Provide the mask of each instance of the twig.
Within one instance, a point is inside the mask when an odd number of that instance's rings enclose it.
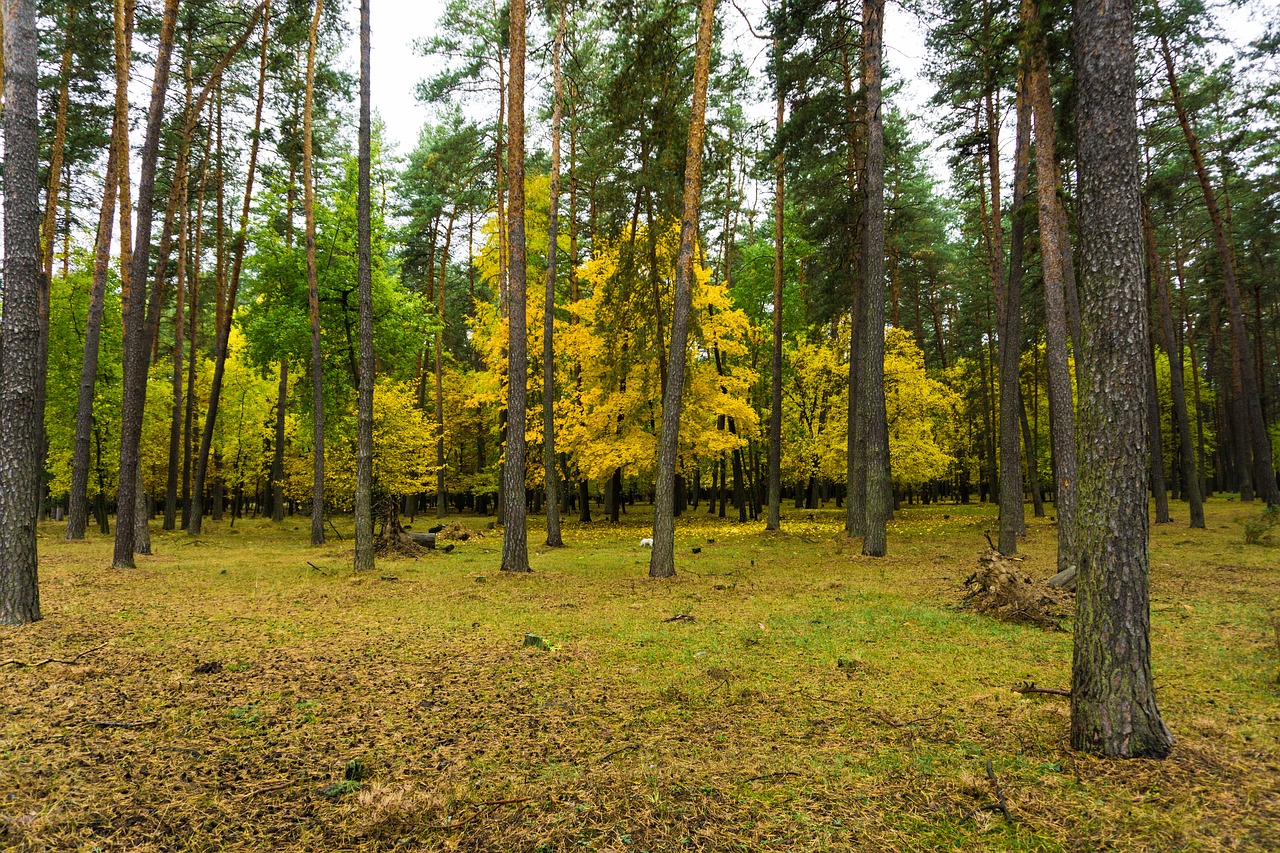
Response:
[[[331,528],[332,528],[339,541],[344,541],[344,538],[334,523],[331,518],[327,518],[326,520]]]
[[[986,772],[988,777],[992,784],[998,803],[998,808],[1008,823],[1013,824],[1014,822],[996,775],[993,769],[992,763],[989,758],[986,762]]]
[[[12,665],[18,668],[39,668],[51,663],[57,663],[66,665],[70,665],[75,663],[84,656],[101,649],[108,645],[109,641],[83,651],[68,659],[47,658],[41,661],[33,663],[29,663],[16,659],[12,659],[0,662],[0,667],[8,666]]]
[[[505,800],[491,801],[474,804],[475,812],[464,820],[444,824],[427,826],[426,829],[436,831],[446,831],[459,829],[477,820],[490,814],[501,806],[527,803],[531,798],[525,797]]]
[[[99,721],[90,721],[91,725],[100,728],[111,728],[134,729],[148,727],[159,723],[160,719],[154,719],[145,721],[133,722],[109,721],[105,720]]]
[[[307,560],[307,564],[309,566],[323,575],[328,576],[330,572],[324,568],[317,565]]]
[[[991,538],[988,532],[984,531],[983,533],[984,537],[988,543],[992,551],[999,551],[995,543]]]
[[[914,719],[903,722],[899,722],[879,711],[871,711],[871,714],[885,724],[895,728],[902,728],[930,721],[940,716],[942,711],[927,716]]]
[[[743,780],[744,784],[756,781],[760,781],[784,777],[797,777],[802,774],[794,771],[779,771],[755,776]]]
[[[595,760],[593,763],[598,764],[602,763],[624,752],[631,750],[640,748],[640,744],[627,744]]]
[[[1072,694],[1070,690],[1064,690],[1053,688],[1045,688],[1036,686],[1033,682],[1026,682],[1013,688],[1013,692],[1021,694],[1040,694],[1064,696],[1069,698]]]
[[[295,780],[285,780],[285,781],[258,788],[244,793],[244,797],[254,797],[262,794],[287,788],[295,784]]]

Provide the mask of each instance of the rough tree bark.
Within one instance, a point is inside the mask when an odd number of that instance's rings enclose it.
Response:
[[[1186,400],[1182,347],[1177,338],[1171,302],[1168,272],[1158,252],[1153,227],[1148,210],[1144,207],[1144,232],[1147,262],[1155,287],[1160,317],[1163,346],[1169,360],[1171,397],[1179,437],[1183,497],[1189,503],[1190,527],[1204,530],[1206,526],[1200,480],[1196,468],[1196,460],[1192,450],[1192,438]]]
[[[560,525],[560,485],[556,462],[554,423],[555,380],[554,320],[558,227],[558,207],[561,159],[561,129],[564,99],[562,60],[567,0],[561,0],[560,15],[554,41],[553,56],[554,91],[551,130],[551,168],[549,197],[547,265],[543,322],[543,458],[546,498],[547,546],[563,547]]]
[[[1025,229],[1025,205],[1028,188],[1031,110],[1027,63],[1029,51],[1023,46],[1017,84],[1015,150],[1009,271],[1002,299],[998,300],[999,343],[1000,475],[999,498],[1000,507],[999,552],[1010,556],[1017,552],[1017,537],[1026,533],[1019,427],[1023,410],[1019,374],[1022,336],[1021,323],[1021,294]],[[1023,0],[1023,9],[1036,0]]]
[[[887,523],[892,511],[892,492],[884,379],[885,278],[884,141],[881,89],[883,50],[884,0],[863,0],[862,68],[867,124],[863,238],[862,242],[863,322],[867,342],[858,371],[860,406],[864,411],[866,466],[865,524],[862,553],[868,556],[885,556]]]
[[[775,166],[774,232],[774,277],[772,326],[773,338],[771,365],[771,403],[768,456],[768,502],[766,530],[779,530],[781,497],[782,365],[783,318],[782,313],[782,299],[784,280],[784,211],[785,188],[784,157],[781,138],[785,116],[785,92],[783,83],[780,40],[775,36],[773,43],[778,70],[776,82],[776,132],[778,149]],[[779,8],[779,24],[786,19],[785,0]]]
[[[1077,471],[1075,424],[1070,366],[1067,347],[1068,330],[1064,272],[1065,216],[1057,196],[1061,181],[1056,152],[1056,132],[1047,65],[1045,41],[1036,4],[1030,2],[1027,23],[1032,41],[1030,79],[1036,146],[1037,197],[1046,315],[1046,366],[1048,377],[1055,484],[1054,492],[1058,531],[1058,569],[1062,571],[1078,564],[1075,530]]]
[[[313,172],[312,129],[317,34],[324,0],[317,0],[309,31],[309,36],[304,100],[303,165],[306,258],[311,344],[311,358],[310,371],[312,387],[313,435],[313,485],[311,523],[311,544],[316,545],[324,544],[324,440],[323,373],[316,250],[315,189]]]
[[[41,619],[38,588],[37,530],[40,428],[36,413],[39,369],[37,358],[40,330],[39,203],[38,168],[39,150],[36,3],[32,0],[3,0],[4,90],[3,132],[4,249],[3,314],[0,325],[3,356],[0,360],[0,625],[26,624]]]
[[[670,577],[675,575],[674,554],[674,494],[680,415],[688,350],[688,335],[692,293],[692,272],[697,234],[706,107],[715,7],[715,0],[701,0],[699,25],[695,56],[692,106],[684,175],[681,234],[677,260],[666,386],[663,400],[657,464],[657,481],[655,486],[653,543],[649,573],[650,577]]]
[[[1230,320],[1233,370],[1239,370],[1240,398],[1245,417],[1239,428],[1246,433],[1239,441],[1251,449],[1253,486],[1270,507],[1280,505],[1280,489],[1277,485],[1269,438],[1261,402],[1259,379],[1254,361],[1238,283],[1234,250],[1205,163],[1204,157],[1183,100],[1167,35],[1161,31],[1159,38],[1168,83],[1180,125],[1193,162],[1211,224],[1215,247],[1220,261]]]
[[[178,0],[166,0],[150,103],[148,123],[141,152],[140,177],[137,201],[137,225],[130,277],[133,289],[125,303],[123,391],[122,396],[119,471],[117,501],[119,521],[116,527],[112,565],[117,568],[134,568],[135,526],[126,520],[134,508],[140,484],[137,478],[143,412],[145,404],[146,367],[150,352],[146,326],[147,304],[145,283],[149,272],[155,177],[178,7]]]
[[[370,0],[360,0],[360,66],[359,97],[357,233],[359,330],[359,364],[357,430],[357,473],[354,503],[355,523],[354,571],[371,571],[375,564],[372,513],[373,421],[374,375],[371,234],[371,174]]]
[[[526,0],[513,0],[510,4],[509,78],[507,86],[508,112],[507,188],[508,192],[507,224],[508,238],[507,290],[508,322],[508,368],[506,446],[500,495],[504,518],[501,571],[530,572],[527,548],[525,470],[526,464],[527,364],[525,195],[524,190],[524,102],[526,47]]]
[[[1174,742],[1157,709],[1151,671],[1149,635],[1146,411],[1149,361],[1144,285],[1136,106],[1136,69],[1131,0],[1074,4],[1076,100],[1081,218],[1082,349],[1079,376],[1082,463],[1079,496],[1079,561],[1071,699],[1071,747],[1114,757],[1165,757]]]
[[[214,373],[210,388],[203,432],[195,464],[195,481],[193,491],[193,510],[190,514],[188,532],[197,536],[201,530],[203,511],[203,501],[209,459],[219,406],[228,350],[229,340],[246,247],[248,222],[259,149],[260,133],[266,83],[270,22],[270,0],[264,0],[262,8],[263,26],[254,127],[251,138],[245,190],[235,245],[229,285],[219,305],[217,315],[221,319],[215,332]],[[252,23],[238,44],[243,44],[253,27]],[[219,187],[223,185],[219,174]],[[219,216],[219,228],[223,221]]]
[[[89,508],[87,494],[91,456],[91,442],[93,427],[93,408],[99,359],[102,320],[118,189],[120,184],[120,154],[128,145],[128,105],[129,47],[126,0],[115,0],[115,65],[117,85],[111,144],[108,156],[103,198],[95,243],[95,261],[91,293],[86,322],[84,355],[78,389],[76,423],[72,459],[72,479],[68,502],[68,521],[65,536],[66,540],[82,540],[86,532]]]

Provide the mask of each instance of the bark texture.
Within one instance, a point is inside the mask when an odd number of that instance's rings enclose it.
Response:
[[[688,336],[692,294],[692,270],[696,245],[707,96],[715,7],[715,0],[701,0],[698,34],[695,55],[693,95],[683,186],[681,234],[677,260],[673,307],[658,453],[654,506],[654,530],[649,573],[650,577],[670,577],[675,575],[674,552],[674,505],[679,426],[688,350]]]
[[[558,247],[558,207],[561,159],[561,131],[564,97],[562,58],[566,19],[567,0],[562,0],[553,49],[553,106],[551,130],[551,167],[549,197],[547,267],[544,301],[543,336],[543,461],[546,498],[547,546],[558,547],[563,545],[560,523],[560,485],[556,461],[554,424],[555,380],[554,324],[555,288]]]
[[[1146,242],[1147,263],[1155,288],[1160,316],[1162,344],[1169,360],[1171,397],[1180,447],[1182,495],[1190,507],[1190,527],[1202,529],[1206,526],[1201,488],[1192,448],[1192,439],[1186,399],[1182,346],[1176,334],[1167,271],[1157,249],[1154,232],[1148,211],[1144,209],[1144,234]]]
[[[867,120],[864,219],[861,259],[864,300],[863,325],[867,343],[859,367],[859,405],[864,411],[866,462],[865,524],[862,553],[868,556],[884,556],[887,548],[887,523],[892,511],[892,495],[886,403],[884,389],[885,272],[884,137],[881,95],[883,48],[884,0],[863,0],[862,68]]]
[[[355,571],[372,571],[375,563],[372,512],[373,419],[374,375],[371,234],[371,177],[370,0],[360,0],[360,90],[359,99],[357,228],[359,339],[359,363],[357,429],[357,473],[354,503],[355,523]]]
[[[313,433],[313,485],[311,523],[311,544],[322,545],[325,539],[324,522],[324,438],[323,373],[318,285],[312,139],[312,115],[314,95],[315,64],[318,28],[322,12],[323,0],[317,0],[310,27],[304,101],[303,164],[306,262],[308,283],[308,300],[311,330],[311,359],[310,370],[312,389]]]
[[[1079,497],[1079,562],[1071,698],[1071,747],[1113,757],[1165,757],[1174,742],[1157,709],[1151,671],[1149,636],[1146,409],[1149,366],[1147,316],[1145,308],[1136,107],[1136,70],[1131,0],[1108,0],[1074,7],[1081,240],[1082,347],[1079,377],[1082,463]]]
[[[508,294],[508,366],[506,451],[503,462],[503,481],[500,497],[504,512],[504,526],[501,571],[528,572],[526,491],[525,486],[528,353],[526,327],[526,252],[524,170],[524,103],[527,11],[525,0],[512,0],[510,7],[510,48],[509,52],[507,180],[508,194],[507,222],[508,238],[507,290]]]
[[[36,3],[32,0],[3,0],[4,98],[3,125],[4,256],[3,311],[0,328],[3,351],[0,361],[0,625],[26,624],[41,619],[38,588],[37,526],[41,434],[37,414],[39,367],[37,360],[40,333],[39,198],[38,160],[39,153]]]
[[[137,233],[131,261],[130,278],[133,288],[125,303],[124,358],[119,470],[117,498],[118,513],[122,521],[117,524],[114,544],[113,567],[134,568],[135,526],[125,519],[135,505],[140,484],[137,479],[142,422],[145,403],[147,365],[150,353],[147,331],[147,304],[145,283],[148,279],[156,169],[173,46],[178,4],[177,0],[166,0],[149,109],[148,123],[141,152],[140,177],[137,200]],[[122,171],[122,186],[127,182]]]
[[[1070,363],[1067,349],[1068,331],[1067,296],[1065,286],[1066,268],[1071,262],[1065,257],[1066,233],[1065,214],[1058,196],[1061,181],[1056,152],[1056,130],[1047,65],[1047,50],[1036,3],[1030,3],[1026,22],[1032,41],[1030,80],[1036,143],[1037,198],[1046,313],[1046,361],[1051,419],[1051,441],[1053,450],[1055,485],[1054,492],[1058,531],[1058,569],[1062,571],[1078,564],[1076,537],[1077,448]]]
[[[775,166],[774,231],[774,278],[772,327],[773,339],[771,363],[771,402],[768,456],[768,484],[766,530],[779,530],[781,497],[782,369],[783,318],[782,308],[785,250],[784,243],[785,187],[784,159],[781,138],[785,116],[785,95],[782,79],[780,42],[775,38],[774,49],[778,54],[778,76],[776,82],[776,125],[778,150]],[[785,20],[785,2],[780,9],[781,20]]]

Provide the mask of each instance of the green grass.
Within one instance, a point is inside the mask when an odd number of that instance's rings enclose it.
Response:
[[[531,548],[531,576],[499,573],[500,536],[482,519],[460,518],[482,537],[419,560],[383,560],[372,576],[351,575],[350,539],[313,549],[304,519],[208,526],[201,540],[153,531],[155,554],[130,573],[107,569],[111,542],[64,543],[59,525],[41,529],[43,622],[0,632],[0,659],[64,658],[106,642],[74,664],[0,668],[0,846],[17,850],[926,850],[1273,849],[1280,820],[1280,648],[1272,616],[1280,605],[1280,548],[1245,544],[1241,523],[1257,510],[1217,498],[1209,503],[1209,531],[1163,524],[1152,535],[1153,656],[1160,706],[1179,743],[1167,761],[1106,762],[1067,750],[1067,701],[1012,692],[1022,682],[1068,687],[1072,638],[958,611],[960,587],[996,521],[983,505],[906,507],[890,529],[890,557],[872,561],[839,536],[840,513],[785,509],[782,535],[692,512],[678,525],[676,579],[647,579],[647,507],[633,507],[623,524],[566,525],[567,549]],[[1032,519],[1024,566],[1036,576],[1053,574],[1054,532],[1050,523]],[[990,760],[1015,822],[983,808],[996,803],[985,764]],[[523,647],[526,632],[544,637],[551,650]],[[364,777],[345,778],[354,759]],[[194,672],[214,660],[220,672]]]

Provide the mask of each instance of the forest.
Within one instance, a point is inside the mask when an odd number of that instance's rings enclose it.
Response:
[[[751,0],[442,0],[428,4],[327,0],[2,0],[3,266],[0,377],[0,848],[18,850],[493,850],[1274,849],[1280,806],[1280,52],[1280,5],[1229,0],[900,0]],[[402,147],[373,103],[375,91],[411,93],[417,137]],[[377,50],[395,36],[430,72],[378,76]]]

